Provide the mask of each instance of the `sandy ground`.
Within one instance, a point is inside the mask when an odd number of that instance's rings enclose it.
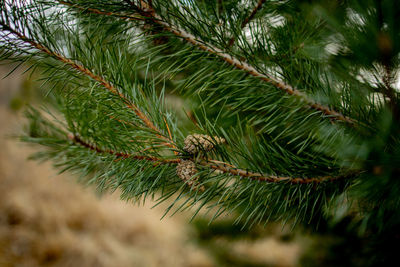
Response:
[[[0,81],[0,266],[213,266],[218,266],[204,247],[200,247],[193,239],[193,229],[188,221],[189,214],[180,214],[160,220],[164,212],[164,206],[151,209],[153,203],[149,200],[145,206],[139,206],[119,200],[118,194],[97,197],[91,188],[85,188],[75,182],[75,178],[67,174],[58,175],[49,163],[42,164],[26,160],[30,153],[38,149],[6,137],[20,132],[23,120],[21,114],[10,110],[9,103],[13,96],[17,94],[22,80],[17,72],[9,78]],[[281,242],[274,235],[254,242],[240,241],[234,247],[236,253],[255,258],[265,266],[295,266],[301,251],[300,245],[295,242]],[[5,67],[1,67],[0,76],[4,76]]]

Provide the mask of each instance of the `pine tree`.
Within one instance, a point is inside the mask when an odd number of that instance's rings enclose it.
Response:
[[[100,191],[120,189],[123,199],[143,200],[147,197],[155,198],[158,203],[170,198],[175,199],[165,213],[193,208],[193,217],[202,209],[212,212],[213,219],[223,214],[234,214],[237,222],[250,225],[276,220],[295,224],[301,222],[316,227],[321,220],[339,221],[342,215],[350,215],[359,232],[376,234],[394,232],[400,226],[400,192],[399,97],[395,82],[399,64],[400,40],[400,8],[395,1],[321,1],[149,0],[58,0],[2,0],[0,20],[1,60],[14,61],[39,73],[55,100],[40,110],[31,108],[27,113],[30,123],[24,141],[47,147],[32,157],[41,160],[52,160],[58,169],[78,174],[82,182],[96,185]]]

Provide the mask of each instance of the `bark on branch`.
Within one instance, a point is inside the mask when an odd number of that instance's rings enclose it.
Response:
[[[259,173],[241,169],[227,163],[209,159],[210,160],[201,160],[195,161],[195,163],[211,169],[217,170],[223,173],[229,174],[251,180],[272,183],[306,184],[319,184],[325,182],[333,181],[349,177],[356,173],[352,173],[338,176],[328,176],[308,178],[297,178],[269,175],[267,176]],[[180,158],[165,159],[152,156],[142,155],[138,155],[114,151],[109,149],[105,150],[101,149],[95,145],[89,143],[81,139],[78,135],[69,135],[69,139],[75,143],[98,153],[104,153],[113,155],[119,158],[128,159],[132,159],[152,161],[161,164],[177,164],[183,160]]]

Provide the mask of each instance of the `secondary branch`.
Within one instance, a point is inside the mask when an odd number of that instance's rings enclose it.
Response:
[[[264,182],[271,183],[307,184],[317,184],[332,181],[351,176],[353,174],[349,174],[338,176],[328,176],[309,178],[298,178],[278,176],[270,175],[266,176],[260,173],[250,171],[241,169],[227,163],[214,160],[199,160],[195,163],[227,174],[229,174],[247,179]],[[180,158],[165,159],[152,156],[142,155],[138,155],[114,151],[107,149],[101,149],[97,146],[89,143],[81,139],[78,135],[70,135],[68,136],[71,141],[82,146],[98,153],[104,153],[113,155],[119,158],[128,159],[132,159],[152,161],[161,164],[177,164],[183,160]]]
[[[249,16],[244,19],[241,25],[241,29],[242,29],[254,18],[256,14],[262,7],[262,5],[267,1],[265,0],[259,0],[258,4],[257,5],[253,10]],[[233,37],[229,40],[228,45],[228,47],[230,47],[234,44],[235,40],[235,37]]]
[[[19,32],[4,24],[1,24],[3,28],[17,37],[22,41],[29,44],[37,49],[69,66],[83,74],[91,78],[99,83],[108,90],[108,91],[117,96],[121,99],[129,109],[133,110],[135,114],[139,117],[148,128],[156,132],[157,136],[161,139],[167,141],[167,146],[176,149],[174,142],[170,139],[162,135],[161,132],[141,110],[113,86],[110,82],[106,81],[103,77],[95,74],[84,66],[75,62],[70,59],[65,57],[58,53],[51,50],[45,46],[31,39]]]
[[[80,138],[79,136],[70,134],[68,137],[73,142],[98,153],[104,153],[113,155],[119,158],[123,158],[127,159],[129,158],[139,160],[144,160],[156,162],[164,164],[179,163],[181,159],[164,159],[146,155],[136,155],[127,153],[119,152],[108,149],[104,150],[95,145],[89,143]]]
[[[393,87],[391,85],[394,79],[391,67],[385,64],[384,68],[384,72],[385,72],[382,79],[384,87],[383,94],[390,99],[389,100],[390,107],[394,116],[396,120],[399,120],[400,114],[398,113],[400,113],[398,105],[397,94]]]
[[[147,5],[136,6],[135,4],[131,3],[135,10],[139,12],[144,21],[150,21],[163,27],[167,31],[185,40],[189,43],[204,51],[217,56],[229,64],[248,73],[249,74],[262,80],[287,93],[288,94],[296,97],[310,107],[321,112],[326,115],[329,116],[333,119],[343,121],[350,124],[355,124],[354,120],[328,107],[316,102],[308,97],[306,94],[278,79],[272,76],[260,72],[247,63],[240,60],[218,48],[210,44],[203,41],[191,34],[170,24],[162,19],[152,8]],[[68,2],[62,1],[58,1],[62,4],[81,9],[83,8]],[[93,13],[107,15],[108,12],[97,10]],[[131,20],[138,20],[138,17],[132,16],[132,19],[128,18],[131,16],[124,16]],[[87,11],[91,12],[90,10],[86,9]]]

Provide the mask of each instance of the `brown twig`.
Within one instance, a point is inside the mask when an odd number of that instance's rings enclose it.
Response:
[[[331,117],[333,119],[343,121],[350,124],[355,124],[354,120],[328,107],[316,102],[308,97],[306,94],[276,78],[258,71],[251,65],[238,59],[218,48],[210,44],[203,42],[191,34],[181,29],[175,28],[165,21],[152,9],[148,5],[144,8],[137,6],[132,3],[141,15],[147,17],[142,20],[150,21],[163,27],[164,29],[185,40],[189,43],[204,51],[208,52],[217,56],[229,64],[248,73],[249,74],[262,80],[287,93],[288,94],[296,97],[310,107],[321,112],[326,115]],[[64,4],[73,7],[77,6],[67,2],[61,2]],[[108,15],[105,12],[98,10],[96,14]],[[134,20],[137,20],[137,17],[133,17]]]
[[[248,171],[248,170],[239,169],[229,164],[223,162],[219,162],[212,160],[201,160],[196,163],[220,171],[224,173],[228,173],[232,175],[238,176],[252,180],[266,182],[274,183],[285,182],[291,184],[318,184],[324,182],[332,181],[342,179],[340,178],[345,178],[350,176],[355,175],[355,173],[351,173],[338,176],[327,176],[307,178],[301,178],[285,177],[270,175],[266,176],[260,173]]]
[[[275,183],[284,182],[292,184],[311,184],[309,183],[318,184],[324,182],[332,181],[347,177],[355,174],[350,174],[339,176],[327,176],[311,178],[302,178],[282,177],[270,175],[268,176],[263,175],[260,173],[253,172],[245,170],[239,169],[232,165],[227,163],[215,160],[200,160],[195,162],[206,167],[236,176],[238,176],[252,180],[264,182]],[[132,159],[152,161],[157,163],[157,165],[162,164],[177,164],[183,160],[179,158],[167,159],[158,158],[153,156],[141,155],[137,155],[126,153],[113,151],[108,149],[106,150],[101,149],[95,145],[88,143],[83,140],[78,136],[72,134],[68,136],[71,141],[98,153],[105,153],[113,155],[121,159],[126,159],[130,158]]]
[[[164,159],[146,155],[136,155],[127,153],[119,152],[114,151],[109,149],[105,150],[102,149],[81,139],[79,136],[70,134],[68,138],[75,143],[94,151],[98,153],[103,153],[110,154],[122,159],[127,159],[129,158],[139,160],[144,160],[156,162],[164,164],[175,164],[180,162],[180,159],[174,158],[176,159]]]
[[[325,182],[333,181],[348,177],[356,173],[352,173],[339,176],[328,176],[309,178],[303,178],[283,177],[271,175],[266,176],[260,173],[244,170],[227,163],[215,160],[198,160],[196,163],[209,168],[220,171],[220,172],[252,180],[271,183],[275,183],[304,184],[319,184]],[[164,164],[177,164],[181,162],[181,158],[164,159],[145,155],[137,155],[114,151],[109,149],[105,150],[101,149],[95,145],[86,142],[76,135],[70,135],[68,136],[71,141],[98,153],[105,153],[113,155],[121,159],[132,159],[152,161],[157,163],[157,165]]]
[[[147,147],[141,150],[140,153],[142,153],[146,151],[151,150],[156,151],[156,148],[162,148],[166,145],[163,143],[158,145],[153,145],[149,147]]]
[[[124,120],[117,118],[111,115],[106,114],[109,118],[118,122],[126,126],[127,126],[137,127],[138,126],[132,123],[133,122],[128,122]]]
[[[171,133],[169,127],[169,126],[164,116],[163,115],[163,119],[167,128],[168,133],[170,138],[172,139]]]
[[[271,175],[266,176],[260,173],[254,172],[249,171],[237,168],[230,164],[223,162],[215,160],[198,160],[196,163],[206,167],[236,176],[238,176],[252,180],[264,182],[275,183],[284,182],[292,184],[318,184],[324,182],[332,181],[347,177],[354,175],[354,173],[338,176],[328,176],[309,178],[301,178],[283,177]],[[128,154],[130,153],[117,152],[109,149],[105,150],[101,149],[95,145],[88,143],[83,140],[78,136],[72,134],[68,136],[71,141],[98,153],[105,153],[113,155],[121,159],[126,159],[130,158],[132,159],[152,161],[157,163],[157,165],[162,164],[176,164],[180,163],[182,159],[178,158],[166,159],[159,158],[152,156],[140,155]]]
[[[252,11],[250,15],[244,19],[241,25],[241,29],[242,29],[253,19],[256,14],[262,7],[262,5],[267,1],[265,0],[259,0],[257,5],[256,6]],[[235,37],[233,37],[229,40],[228,45],[228,47],[230,47],[234,44],[235,40]]]
[[[172,137],[170,129],[165,117],[164,115],[163,118],[163,119],[165,123],[168,133],[170,140],[172,140]],[[179,154],[178,151],[175,150],[173,151],[175,155],[178,155]]]
[[[395,119],[398,120],[400,116],[399,111],[398,102],[396,94],[396,92],[392,86],[393,85],[391,85],[394,79],[391,67],[388,65],[384,65],[384,75],[382,79],[385,87],[383,91],[383,94],[389,98],[389,102],[390,108]]]

